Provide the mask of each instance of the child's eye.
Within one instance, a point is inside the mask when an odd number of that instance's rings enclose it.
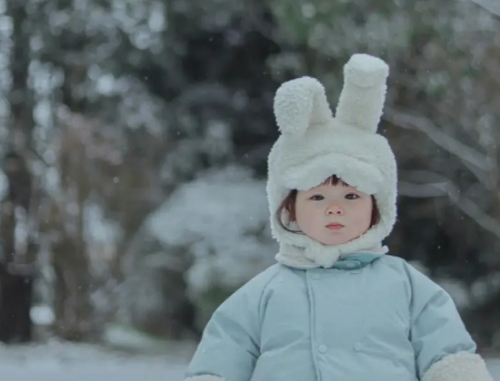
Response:
[[[309,198],[312,200],[319,201],[324,199],[325,198],[321,195],[313,195],[313,196]]]
[[[346,199],[353,200],[359,198],[360,198],[360,196],[354,193],[349,193],[351,194],[347,194],[345,197]]]

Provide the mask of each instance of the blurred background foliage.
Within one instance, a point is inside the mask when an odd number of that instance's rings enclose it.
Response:
[[[0,0],[0,138],[2,203],[0,209],[0,341],[11,342],[37,340],[51,334],[74,341],[107,340],[114,326],[130,327],[155,336],[179,339],[196,339],[216,305],[252,276],[272,263],[277,244],[270,238],[265,183],[267,153],[278,135],[272,112],[273,95],[281,82],[303,75],[315,76],[324,83],[333,110],[342,87],[342,67],[353,53],[362,52],[382,57],[391,67],[386,107],[379,131],[389,139],[398,159],[400,183],[399,220],[388,242],[392,254],[411,260],[451,293],[481,350],[500,350],[500,191],[498,142],[500,138],[500,18],[487,0],[427,1],[261,0],[230,1],[226,0]]]

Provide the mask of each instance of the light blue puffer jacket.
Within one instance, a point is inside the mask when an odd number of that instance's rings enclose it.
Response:
[[[354,254],[337,262],[333,268],[298,269],[276,264],[254,278],[237,291],[217,309],[206,328],[201,342],[188,368],[187,377],[193,380],[263,381],[381,381],[460,380],[463,375],[452,363],[477,363],[476,346],[466,330],[451,298],[443,289],[402,259],[387,255]],[[487,375],[477,374],[469,380],[486,380]],[[449,362],[447,356],[457,354],[462,357]],[[435,363],[442,363],[438,368],[428,372]]]

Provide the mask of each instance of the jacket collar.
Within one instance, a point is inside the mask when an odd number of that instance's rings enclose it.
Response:
[[[338,260],[332,267],[336,269],[349,270],[354,270],[362,268],[370,264],[374,261],[382,256],[382,254],[360,253],[356,254],[351,254],[344,258]]]

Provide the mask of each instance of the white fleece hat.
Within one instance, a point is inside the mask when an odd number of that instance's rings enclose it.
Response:
[[[380,242],[391,233],[396,217],[397,173],[394,155],[386,139],[377,133],[386,93],[386,81],[389,71],[388,65],[381,59],[364,54],[354,54],[344,68],[345,82],[334,118],[331,111],[322,84],[314,78],[304,77],[284,83],[277,91],[274,103],[274,112],[281,134],[271,150],[269,157],[267,190],[271,215],[271,228],[273,235],[280,244],[280,251],[276,257],[279,262],[304,268],[317,267],[330,267],[341,257],[352,253],[372,251],[387,252]],[[335,175],[356,189],[374,196],[380,213],[380,222],[360,237],[347,243],[334,246],[324,245],[302,234],[295,234],[284,229],[277,221],[276,214],[279,206],[292,189],[306,190],[321,184],[331,175]],[[284,209],[282,221],[288,223],[287,213]],[[297,231],[297,225],[290,221],[290,227]]]

